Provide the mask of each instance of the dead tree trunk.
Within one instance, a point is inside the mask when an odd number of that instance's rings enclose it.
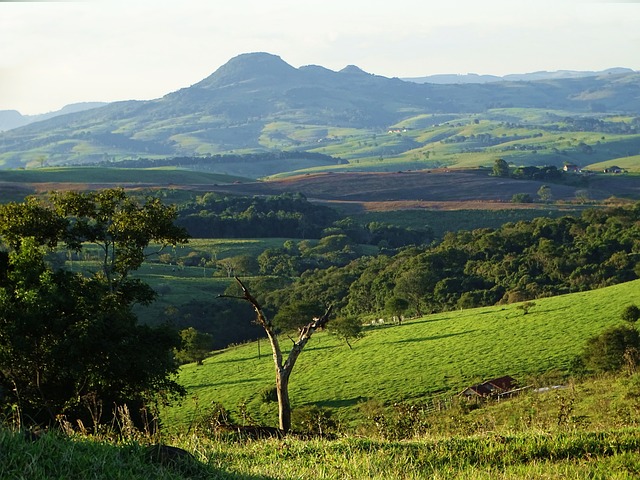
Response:
[[[279,428],[286,434],[291,428],[291,408],[288,389],[290,376],[294,366],[301,352],[315,331],[328,323],[332,307],[328,307],[324,315],[313,320],[300,329],[300,333],[285,361],[273,325],[264,313],[261,306],[238,277],[234,277],[243,291],[243,296],[235,297],[221,294],[221,297],[242,299],[250,303],[255,310],[258,324],[262,326],[268,337],[272,350],[276,375],[276,386],[279,409]]]

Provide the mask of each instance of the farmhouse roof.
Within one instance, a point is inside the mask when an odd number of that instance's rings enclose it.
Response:
[[[472,396],[483,396],[498,395],[507,392],[516,388],[517,381],[512,376],[505,376],[496,378],[468,387],[462,391],[459,395]]]

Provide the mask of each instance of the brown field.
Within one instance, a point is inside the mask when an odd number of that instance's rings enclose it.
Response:
[[[270,195],[288,191],[303,193],[309,200],[325,202],[353,211],[382,211],[416,209],[446,210],[465,209],[490,209],[539,208],[541,204],[511,204],[512,195],[519,193],[529,194],[533,200],[537,199],[537,192],[544,182],[491,177],[486,170],[435,170],[426,171],[386,173],[323,173],[298,176],[274,181],[216,186],[215,191],[251,195]],[[548,184],[551,189],[553,203],[576,203],[578,193],[585,192],[590,200],[600,202],[615,197],[640,199],[640,177],[626,177],[606,178],[588,178],[589,186],[576,186],[557,184]]]
[[[126,188],[171,188],[191,191],[198,193],[209,191],[241,195],[271,195],[286,192],[300,192],[310,200],[338,206],[349,211],[384,211],[414,209],[447,210],[466,209],[522,209],[539,208],[540,204],[522,204],[510,203],[514,194],[522,193],[529,194],[534,201],[538,198],[537,192],[544,182],[491,177],[487,170],[448,170],[414,171],[387,173],[323,173],[302,175],[271,181],[213,185],[209,184],[172,185],[148,184],[117,184]],[[640,176],[618,176],[599,175],[580,179],[583,185],[548,184],[551,190],[553,204],[577,204],[577,196],[586,194],[591,202],[600,203],[611,198],[630,199],[640,199]],[[4,184],[2,188],[22,189],[41,192],[55,190],[91,190],[116,186],[115,184],[59,183],[12,185]]]

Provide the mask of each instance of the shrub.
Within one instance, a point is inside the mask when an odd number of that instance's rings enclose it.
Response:
[[[530,194],[524,193],[517,193],[513,195],[511,199],[511,203],[532,203],[532,198]]]
[[[296,431],[302,434],[311,435],[326,435],[335,430],[336,424],[332,418],[332,413],[330,409],[320,407],[313,405],[308,406],[304,406],[294,409],[292,413],[292,422]]]
[[[623,325],[624,326],[613,327],[606,330],[599,335],[591,338],[587,341],[582,357],[585,366],[590,370],[599,372],[620,370],[623,365],[627,363],[633,362],[637,363],[638,352],[640,349],[640,337],[637,330],[631,326]]]
[[[623,311],[621,315],[622,319],[628,322],[633,323],[640,319],[640,308],[635,305],[628,305]]]
[[[277,397],[277,390],[275,386],[269,386],[262,390],[259,395],[260,399],[262,403],[268,403],[277,402],[278,398]]]

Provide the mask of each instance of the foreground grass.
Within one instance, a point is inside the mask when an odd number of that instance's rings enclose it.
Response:
[[[620,314],[626,305],[638,302],[640,280],[598,290],[537,300],[526,316],[517,304],[436,314],[410,321],[398,326],[370,327],[363,338],[355,343],[352,350],[333,336],[322,332],[314,336],[299,359],[292,376],[290,391],[293,407],[312,405],[337,409],[346,423],[357,420],[361,403],[373,400],[384,403],[424,400],[436,394],[454,395],[467,385],[508,374],[524,383],[550,370],[567,371],[575,357],[580,354],[587,339],[609,326],[621,323]],[[261,393],[273,386],[274,376],[271,353],[266,340],[232,348],[206,359],[203,366],[187,365],[182,367],[179,380],[190,393],[182,405],[172,407],[163,413],[163,418],[169,427],[185,428],[217,402],[237,415],[242,410],[258,422],[271,425],[277,425],[277,409],[273,403],[263,403]],[[285,350],[289,340],[282,338]]]
[[[2,451],[0,466],[0,478],[40,480],[56,478],[109,479],[346,479],[385,479],[463,478],[467,479],[566,478],[572,479],[587,478],[619,479],[636,478],[640,471],[640,432],[635,428],[602,433],[586,432],[571,432],[554,434],[538,433],[505,436],[492,434],[470,437],[436,438],[397,442],[353,437],[336,440],[302,440],[291,438],[244,442],[234,441],[216,441],[193,435],[173,439],[174,443],[192,453],[196,461],[161,465],[149,460],[144,446],[136,443],[113,445],[97,439],[79,438],[65,438],[50,434],[33,443],[27,442],[22,435],[0,430],[0,447]]]

